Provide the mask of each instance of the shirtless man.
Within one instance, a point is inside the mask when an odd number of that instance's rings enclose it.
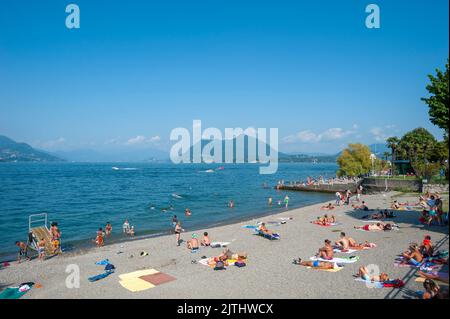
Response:
[[[338,246],[341,251],[343,252],[348,251],[349,247],[350,249],[350,244],[349,240],[344,232],[342,232],[341,231],[339,240],[335,242],[336,246]]]
[[[422,254],[420,253],[419,248],[416,244],[412,244],[409,248],[409,250],[403,253],[402,254],[403,257],[406,262],[404,262],[414,266],[418,266],[422,263],[424,258]]]
[[[204,232],[203,236],[203,240],[201,241],[201,245],[204,246],[210,246],[211,244],[210,237],[209,239],[209,234],[206,232]]]
[[[380,231],[384,230],[384,225],[381,223],[377,223],[375,224],[369,224],[362,226],[354,226],[355,229],[361,229],[367,231]]]
[[[330,269],[334,269],[336,266],[336,264],[331,262],[317,261],[304,261],[300,258],[299,258],[293,261],[294,264],[312,268],[317,269],[323,269],[325,270]]]
[[[111,235],[112,231],[112,226],[110,222],[107,222],[106,226],[105,227],[105,233],[107,236]]]
[[[22,257],[24,257],[28,260],[32,260],[31,259],[28,255],[28,246],[26,243],[17,241],[16,243],[15,243],[17,247],[19,247],[18,259],[18,263],[22,263],[21,262]]]
[[[265,223],[260,223],[262,224],[258,227],[259,231],[263,232],[265,234],[272,236],[273,234],[273,232],[267,229],[267,226],[266,228]]]
[[[187,248],[190,250],[195,250],[199,248],[199,242],[197,238],[197,234],[192,234],[192,239],[187,241]]]
[[[333,248],[330,240],[327,239],[323,242],[325,243],[324,247],[320,248],[317,255],[316,256],[323,259],[329,260],[333,259],[334,255]]]

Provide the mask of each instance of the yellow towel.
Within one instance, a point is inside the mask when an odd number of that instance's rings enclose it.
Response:
[[[124,280],[119,281],[119,282],[123,287],[132,292],[138,292],[146,290],[154,287],[156,286],[146,281],[139,278],[129,278]]]
[[[345,267],[341,267],[332,269],[321,269],[313,267],[307,267],[307,269],[312,269],[324,271],[329,272],[337,272],[343,269]]]
[[[142,276],[150,275],[155,274],[160,272],[154,269],[144,269],[146,270],[141,270],[133,272],[120,275],[119,276],[120,280],[124,281],[124,280],[141,277]]]

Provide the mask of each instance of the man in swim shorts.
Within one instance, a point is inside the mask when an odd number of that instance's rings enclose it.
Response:
[[[325,243],[324,247],[320,248],[318,252],[317,257],[319,257],[326,260],[332,260],[334,256],[333,248],[330,240],[327,239],[323,242]]]
[[[347,238],[345,233],[341,231],[339,240],[334,243],[339,247],[340,250],[344,252],[348,250],[350,246],[349,240]]]
[[[317,269],[322,269],[326,270],[329,269],[333,269],[337,267],[336,263],[321,261],[317,261],[319,260],[313,261],[304,261],[300,258],[293,260],[293,262],[294,264],[303,266],[307,267],[311,267]]]

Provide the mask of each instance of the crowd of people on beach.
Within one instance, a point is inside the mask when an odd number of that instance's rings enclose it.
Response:
[[[364,225],[356,225],[352,229],[371,232],[391,231],[399,228],[396,224],[385,220],[397,217],[395,212],[417,208],[421,210],[420,223],[429,226],[434,223],[438,225],[448,225],[448,213],[444,212],[441,195],[428,193],[421,195],[416,203],[402,203],[395,199],[388,208],[371,210],[362,198],[364,189],[361,185],[357,185],[355,194],[350,190],[335,193],[335,203],[329,203],[322,206],[320,210],[333,211],[342,206],[347,206],[356,211],[368,212],[360,220],[374,220]],[[418,276],[423,279],[424,292],[417,295],[421,298],[427,299],[448,297],[448,292],[444,292],[438,282],[449,282],[448,272],[436,271],[436,265],[448,265],[448,252],[436,251],[430,235],[426,235],[421,244],[410,243],[407,250],[401,253],[396,261],[397,265],[404,265],[419,268]],[[354,262],[359,259],[354,256],[343,258],[336,257],[336,253],[347,253],[376,248],[377,244],[366,241],[360,243],[342,231],[334,242],[327,238],[311,260],[305,260],[301,258],[294,259],[294,264],[320,270],[335,271],[342,269],[345,262]],[[28,242],[15,242],[19,250],[18,257],[18,262],[25,258],[30,261],[29,250],[32,246],[37,252],[39,260],[43,260],[50,255],[61,253],[61,232],[58,227],[58,223],[54,222],[48,231],[50,240],[43,238],[36,238],[34,234],[30,232]],[[222,253],[215,257],[208,258],[205,262],[216,270],[223,269],[231,263],[238,265],[245,266],[247,256],[246,252],[234,253],[224,246]],[[361,266],[354,277],[366,282],[381,284],[387,287],[401,287],[404,283],[399,279],[391,279],[387,273],[383,272],[375,273],[367,266]],[[192,252],[196,252],[202,247],[211,247],[213,243],[208,232],[203,232],[203,236],[199,237],[198,233],[192,233],[186,243],[186,248]],[[112,223],[108,221],[105,227],[100,227],[97,231],[94,242],[99,247],[103,247],[106,239],[114,233]],[[337,225],[338,221],[335,214],[326,213],[311,222],[316,225],[328,227]],[[269,228],[264,221],[253,227],[257,233],[269,239],[280,239],[279,235]],[[185,231],[177,215],[173,215],[171,223],[177,246],[182,244],[181,234]],[[351,179],[343,178],[326,180],[319,176],[319,179],[308,178],[306,185],[317,183],[358,183],[359,179]],[[135,237],[135,227],[126,219],[122,226],[122,235]],[[290,197],[287,195],[282,199],[277,200],[278,206],[288,209]],[[184,212],[187,219],[192,216],[191,210],[187,207]],[[232,210],[235,206],[235,202],[231,199],[226,206]],[[267,202],[268,206],[274,205],[274,198],[270,196]],[[277,185],[283,185],[285,181],[280,181]]]

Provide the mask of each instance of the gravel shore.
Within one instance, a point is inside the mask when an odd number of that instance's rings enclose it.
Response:
[[[337,208],[332,212],[341,224],[333,227],[322,227],[309,223],[326,212],[320,209],[322,204],[287,211],[259,219],[196,231],[199,235],[208,230],[212,241],[231,242],[229,248],[235,252],[248,252],[248,265],[244,268],[230,267],[224,271],[215,271],[206,266],[193,264],[191,260],[200,260],[202,256],[217,256],[223,249],[202,248],[195,254],[187,250],[184,243],[177,248],[174,235],[131,241],[88,250],[69,253],[42,262],[37,260],[13,264],[0,270],[0,289],[30,281],[41,284],[42,288],[34,288],[22,298],[36,299],[45,298],[178,298],[182,299],[233,298],[349,298],[353,299],[366,298],[412,298],[414,291],[421,290],[422,284],[415,282],[416,269],[394,267],[394,260],[398,254],[407,249],[410,242],[421,242],[425,234],[431,235],[433,242],[439,245],[439,250],[449,250],[448,227],[431,226],[426,228],[418,223],[419,211],[398,211],[394,222],[400,226],[398,231],[382,232],[366,232],[353,229],[355,225],[363,225],[366,221],[359,219],[368,212],[355,212],[348,206]],[[345,265],[344,269],[338,272],[326,272],[293,265],[292,260],[298,256],[308,260],[322,246],[325,239],[336,240],[341,230],[362,243],[366,240],[377,244],[377,248],[354,253],[361,258],[357,263]],[[130,292],[119,284],[119,275],[146,268],[153,268],[176,278],[176,280],[141,292]],[[401,278],[407,283],[403,289],[370,289],[363,283],[355,281],[353,276],[361,265],[377,264],[380,270],[389,274],[390,278]],[[282,217],[293,217],[286,224],[268,227],[282,236],[280,241],[272,241],[253,235],[252,230],[242,228],[243,225],[254,224],[258,221],[278,221]],[[373,209],[389,207],[393,193],[362,196],[364,201]],[[116,266],[116,272],[105,279],[92,283],[88,281],[89,277],[103,272],[103,266],[95,266],[95,262],[107,258]],[[80,288],[66,288],[67,265],[78,265],[80,272]],[[401,200],[417,201],[417,198],[404,195]],[[182,234],[182,239],[187,240],[192,236],[190,232]],[[145,257],[138,257],[141,250],[150,253]],[[336,254],[337,258],[350,255]]]

